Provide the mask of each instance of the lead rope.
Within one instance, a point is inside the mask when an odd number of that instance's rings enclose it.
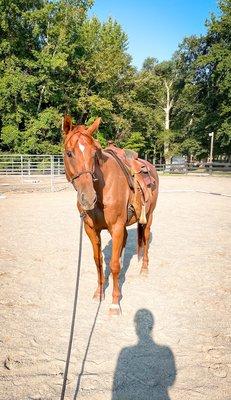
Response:
[[[83,226],[83,222],[84,214],[80,214],[81,220],[80,226],[79,243],[79,248],[78,261],[77,270],[76,283],[74,301],[73,306],[72,317],[70,333],[69,341],[66,360],[65,369],[63,378],[63,382],[61,395],[60,400],[64,400],[65,396],[68,372],[71,354],[72,345],[74,332],[76,313],[77,304],[78,296],[79,283],[80,273],[81,260],[82,248],[82,242]]]

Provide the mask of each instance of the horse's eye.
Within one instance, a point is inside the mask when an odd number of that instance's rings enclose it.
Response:
[[[68,157],[72,157],[72,152],[71,151],[67,151],[66,153]]]

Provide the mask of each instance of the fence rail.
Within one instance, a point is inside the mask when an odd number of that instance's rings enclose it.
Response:
[[[0,178],[8,177],[8,180],[3,182],[0,187],[1,188],[9,186],[17,187],[19,185],[33,185],[37,183],[37,186],[48,187],[52,191],[56,190],[59,185],[60,187],[61,178],[64,177],[64,163],[62,155],[50,155],[45,154],[41,155],[0,155]],[[62,183],[65,183],[64,178]]]
[[[64,164],[62,155],[0,155],[0,175],[29,175],[49,175],[52,173],[55,175],[60,175],[64,173]]]
[[[38,187],[45,187],[52,191],[57,190],[60,186],[67,186],[64,174],[64,164],[63,155],[16,155],[10,155],[0,154],[0,192],[4,188],[15,186],[22,187],[22,183],[25,186],[30,184],[35,187],[36,182]],[[194,163],[172,164],[155,164],[157,171],[164,174],[201,174],[226,173],[231,173],[231,163],[217,162],[211,163]]]
[[[157,171],[161,171],[164,173],[182,173],[186,174],[191,173],[198,173],[211,174],[215,172],[225,172],[230,173],[231,171],[231,163],[217,162],[214,162],[210,163],[194,163],[172,164],[155,164]]]

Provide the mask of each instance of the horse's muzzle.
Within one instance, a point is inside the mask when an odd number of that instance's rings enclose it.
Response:
[[[96,193],[93,199],[88,199],[88,198],[83,192],[82,194],[78,196],[79,203],[80,203],[84,211],[89,211],[94,209],[97,200]]]

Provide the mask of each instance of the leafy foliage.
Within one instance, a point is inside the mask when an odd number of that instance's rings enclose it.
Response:
[[[93,2],[92,0],[14,0],[8,1],[0,0],[0,131],[0,151],[31,153],[59,153],[62,145],[61,120],[63,113],[71,113],[78,123],[89,123],[95,118],[101,115],[102,121],[97,137],[102,146],[106,148],[107,140],[112,139],[118,144],[147,155],[168,158],[177,154],[182,154],[202,158],[208,156],[210,141],[208,132],[215,131],[215,156],[228,156],[231,150],[231,0],[220,0],[221,16],[212,16],[207,23],[207,34],[200,37],[194,36],[184,39],[171,60],[159,63],[156,58],[149,57],[144,61],[142,69],[138,71],[131,65],[131,58],[127,51],[128,39],[118,23],[111,18],[102,24],[96,17],[89,19],[87,13]]]
[[[123,141],[118,143],[121,147],[128,149],[135,150],[133,151],[140,152],[145,146],[145,139],[140,132],[132,132],[129,138],[128,138]]]

